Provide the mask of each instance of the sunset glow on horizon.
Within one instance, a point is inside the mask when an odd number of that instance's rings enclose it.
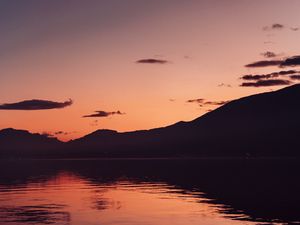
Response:
[[[150,0],[69,1],[51,0],[42,1],[32,0],[25,1],[5,0],[0,2],[0,129],[9,127],[28,130],[34,133],[46,133],[65,141],[77,138],[99,129],[110,129],[120,131],[142,130],[165,126],[181,121],[192,120],[220,106],[228,101],[249,95],[279,89],[299,82],[300,48],[297,44],[300,37],[300,20],[298,12],[300,1],[294,0],[267,0],[257,1],[235,0],[221,1],[213,0],[189,1],[169,0],[164,1]]]

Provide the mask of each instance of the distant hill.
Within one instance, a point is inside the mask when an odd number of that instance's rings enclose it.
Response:
[[[179,122],[173,125],[166,127],[154,129],[120,133],[110,130],[98,130],[81,138],[65,143],[61,143],[56,140],[38,136],[32,139],[28,133],[23,138],[27,140],[28,144],[35,143],[34,147],[41,148],[35,151],[51,152],[58,157],[171,157],[175,156],[180,157],[229,157],[233,156],[238,157],[264,156],[269,157],[296,156],[300,156],[298,137],[300,130],[300,83],[277,91],[253,95],[235,100],[190,122]],[[18,142],[14,143],[18,138],[11,136],[8,142],[5,134],[3,135],[1,130],[0,135],[0,145],[2,149],[2,141],[6,142],[6,148],[19,149],[15,152],[23,152],[24,144],[18,145]]]
[[[18,130],[10,128],[0,130],[0,157],[18,158],[29,157],[46,157],[53,156],[57,155],[59,149],[62,149],[63,143],[55,138],[51,138],[44,135],[38,134],[32,134],[25,130]]]

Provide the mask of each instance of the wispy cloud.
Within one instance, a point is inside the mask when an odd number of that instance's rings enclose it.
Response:
[[[289,75],[297,73],[300,73],[299,71],[293,70],[285,70],[283,71],[275,72],[267,74],[254,74],[256,75],[251,74],[242,76],[240,79],[247,80],[255,80],[268,79],[277,77],[282,76]]]
[[[230,102],[229,100],[227,101],[208,101],[204,102],[204,105],[209,105],[218,106],[226,104]]]
[[[292,75],[289,77],[293,80],[300,80],[300,75]]]
[[[256,75],[248,74],[250,75],[245,75],[241,77],[241,79],[246,80],[255,80],[268,79],[272,77],[274,77],[270,74],[266,74]]]
[[[5,103],[0,105],[0,110],[40,110],[57,109],[64,108],[73,104],[73,102],[70,98],[68,101],[62,102],[58,102],[46,100],[40,100],[35,99],[31,100],[25,100],[20,102],[12,103]]]
[[[250,67],[248,68],[255,67],[263,67],[274,66],[285,67],[289,67],[300,66],[300,55],[296,55],[296,56],[289,57],[285,59],[281,60],[264,60],[258,61],[245,65],[245,67]]]
[[[185,101],[188,103],[195,103],[197,104],[201,107],[208,106],[218,106],[226,104],[231,101],[206,101],[205,99],[199,98],[197,99],[192,99]]]
[[[245,65],[245,67],[262,67],[273,66],[277,66],[282,65],[280,64],[284,62],[281,60],[260,60],[262,61],[258,61]]]
[[[288,80],[278,79],[270,79],[268,80],[258,80],[255,82],[245,82],[240,85],[242,87],[265,87],[272,86],[289,85],[291,84],[294,83]]]
[[[231,88],[232,86],[233,85],[222,83],[218,84],[218,87],[226,87]]]
[[[277,23],[273,24],[272,24],[271,28],[274,29],[283,29],[284,27],[284,25]]]
[[[160,59],[148,58],[146,59],[141,59],[136,61],[136,63],[145,64],[165,64],[169,62],[170,61]]]
[[[192,99],[185,101],[188,103],[196,103],[201,104],[206,100],[202,98],[197,98],[199,99]]]
[[[279,56],[275,53],[270,51],[267,51],[260,54],[266,58],[273,58]]]
[[[288,75],[292,74],[299,73],[299,71],[293,70],[285,70],[283,71],[275,72],[271,73],[274,75],[278,74],[279,75]]]
[[[92,117],[106,117],[116,115],[123,115],[126,114],[119,111],[114,111],[110,112],[104,111],[95,111],[95,113],[82,116],[83,118]]]
[[[282,67],[289,66],[299,66],[300,64],[300,56],[298,55],[296,56],[290,57],[286,59],[280,64]]]
[[[282,24],[278,23],[276,23],[272,24],[273,25],[263,27],[264,32],[265,31],[276,30],[281,30],[285,28],[286,27]]]

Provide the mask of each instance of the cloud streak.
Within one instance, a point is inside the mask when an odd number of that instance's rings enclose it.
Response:
[[[204,99],[200,98],[198,99],[192,99],[185,101],[188,103],[194,103],[199,104],[200,107],[209,106],[220,106],[228,103],[229,102],[231,101],[207,101]]]
[[[288,66],[299,66],[300,64],[300,56],[298,55],[299,56],[295,56],[288,58],[281,63],[282,68],[283,67]]]
[[[167,60],[157,59],[151,58],[147,58],[149,59],[141,59],[136,61],[136,63],[143,64],[165,64],[169,62]]]
[[[283,61],[281,60],[260,60],[262,61],[258,61],[245,65],[245,67],[260,67],[275,66],[280,66]]]
[[[221,83],[216,86],[221,87],[226,87],[231,88],[232,86],[233,85],[222,83]]]
[[[70,98],[68,101],[62,102],[58,102],[46,100],[31,99],[33,100],[25,100],[20,102],[12,103],[5,103],[0,105],[0,110],[40,110],[59,109],[64,108],[73,104],[73,102]]]
[[[299,76],[300,71],[294,70],[283,70],[281,71],[275,72],[267,74],[259,74],[255,75],[251,74],[242,76],[240,79],[247,81],[243,83],[239,86],[244,87],[265,87],[269,86],[288,85],[293,84],[292,80],[300,80],[300,74]],[[290,80],[286,80],[289,79],[291,79]]]
[[[196,103],[200,104],[204,102],[206,100],[202,98],[197,98],[199,99],[192,99],[185,101],[188,103]]]
[[[96,117],[107,117],[115,115],[123,115],[126,113],[123,113],[118,110],[118,111],[107,112],[105,111],[95,111],[95,113],[82,116],[84,118],[93,117],[91,118]]]
[[[264,32],[265,31],[274,30],[281,30],[285,28],[286,27],[282,24],[278,23],[275,23],[270,26],[267,26],[263,27]]]
[[[255,80],[268,79],[272,77],[274,77],[270,74],[266,74],[256,75],[248,74],[250,75],[245,75],[241,77],[241,79],[246,80]]]
[[[245,82],[240,85],[242,87],[265,87],[272,86],[289,85],[291,84],[294,83],[288,80],[276,79],[270,79],[268,80],[258,80],[255,82]]]
[[[275,72],[271,73],[274,75],[288,75],[297,73],[300,71],[292,70],[287,70],[283,71]]]
[[[273,24],[272,24],[271,28],[274,29],[283,29],[284,27],[284,25],[277,23]]]
[[[292,75],[289,77],[293,80],[300,80],[300,75]]]
[[[289,67],[300,66],[300,55],[296,55],[298,56],[293,56],[285,59],[283,60],[265,60],[257,61],[246,65],[244,66],[250,68],[255,67],[263,67],[274,66],[285,67]]]
[[[203,104],[205,105],[209,105],[220,106],[228,103],[229,102],[231,101],[208,101]]]
[[[277,54],[276,53],[269,51],[267,51],[260,54],[266,58],[273,58],[277,56]]]
[[[251,74],[242,76],[240,79],[247,80],[255,80],[268,79],[277,77],[282,76],[289,75],[297,73],[299,73],[299,71],[293,70],[282,70],[284,71],[275,72],[267,74],[257,74],[255,75]]]

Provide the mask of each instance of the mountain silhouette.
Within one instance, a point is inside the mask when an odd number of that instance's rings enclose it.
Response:
[[[12,157],[16,158],[31,157],[46,157],[54,155],[57,155],[58,150],[62,148],[63,143],[55,138],[44,135],[38,134],[32,134],[25,130],[18,130],[10,128],[0,130],[0,157]]]
[[[54,157],[175,157],[283,157],[292,157],[299,156],[298,137],[300,130],[300,83],[280,90],[250,96],[234,100],[190,122],[181,122],[165,127],[153,129],[119,133],[111,130],[98,130],[81,138],[64,143],[54,139],[34,134],[32,137],[29,133],[11,130],[0,131],[0,145],[10,149],[16,156],[19,151],[24,157],[28,152],[29,146],[33,146],[31,155],[45,155],[49,154]],[[18,132],[21,138],[19,142]],[[6,152],[10,152],[1,150],[1,153]]]

